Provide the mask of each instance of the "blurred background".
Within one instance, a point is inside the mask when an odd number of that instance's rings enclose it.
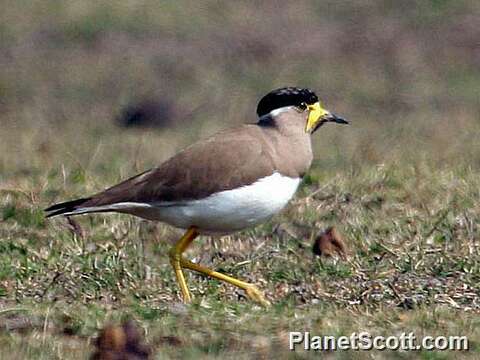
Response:
[[[448,165],[480,167],[480,147],[478,139],[480,108],[480,2],[474,0],[336,1],[278,1],[256,2],[180,1],[16,1],[2,0],[0,29],[0,181],[40,181],[47,170],[53,179],[63,172],[79,181],[94,174],[93,189],[158,163],[183,147],[222,128],[255,121],[257,100],[271,89],[284,86],[309,87],[316,90],[327,108],[351,120],[352,127],[325,126],[315,137],[317,171],[342,170],[355,171],[369,165],[423,162],[435,168]]]

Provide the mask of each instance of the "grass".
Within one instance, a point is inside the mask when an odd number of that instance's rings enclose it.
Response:
[[[297,199],[274,221],[252,230],[215,240],[203,239],[195,243],[188,256],[209,266],[259,284],[274,304],[270,309],[263,309],[247,300],[243,294],[230,286],[190,273],[189,284],[196,298],[192,305],[182,305],[166,254],[170,246],[181,233],[166,226],[118,215],[87,216],[78,220],[85,235],[61,219],[46,221],[41,217],[39,207],[24,196],[8,194],[1,210],[3,218],[0,266],[0,294],[5,311],[1,314],[4,346],[22,349],[24,356],[49,358],[53,356],[78,358],[87,354],[92,337],[103,324],[127,318],[136,319],[146,331],[148,341],[163,356],[249,357],[263,353],[265,357],[287,356],[288,331],[308,331],[312,333],[336,335],[364,331],[387,336],[412,331],[418,335],[466,335],[470,338],[471,351],[455,356],[475,356],[479,339],[478,327],[480,267],[476,228],[479,191],[478,176],[474,173],[462,174],[462,181],[453,171],[433,172],[429,176],[415,177],[413,171],[377,168],[364,170],[361,174],[336,174],[312,197],[316,184],[305,185]],[[312,239],[327,223],[336,225],[347,240],[350,253],[348,262],[315,259],[311,251]],[[392,358],[408,358],[404,353],[387,353]],[[420,358],[436,358],[426,352],[418,352]],[[366,352],[356,354],[360,358],[371,356]]]
[[[480,192],[480,166],[477,46],[479,4],[468,1],[423,1],[417,2],[317,2],[302,1],[279,10],[273,5],[177,2],[133,4],[118,7],[116,3],[75,2],[9,3],[2,15],[0,85],[0,350],[2,358],[63,359],[89,358],[95,338],[106,324],[136,319],[157,358],[295,358],[424,359],[479,358],[480,268],[479,244]],[[259,285],[274,305],[265,310],[247,300],[242,292],[213,280],[188,272],[188,282],[195,299],[191,305],[183,305],[167,257],[168,250],[182,233],[165,225],[116,214],[77,217],[74,223],[61,219],[45,220],[42,209],[52,203],[93,193],[163,161],[183,147],[218,130],[251,119],[257,98],[273,87],[294,83],[318,89],[327,107],[353,121],[350,127],[325,126],[314,137],[315,161],[298,194],[281,214],[260,227],[220,238],[200,237],[188,252],[188,258]],[[309,331],[313,334],[346,335],[363,331],[385,336],[413,332],[419,337],[426,335],[467,335],[471,344],[468,352],[332,352],[320,354],[288,351],[288,331]],[[148,97],[165,99],[179,119],[173,127],[154,130],[119,128],[114,121],[124,105]],[[350,253],[347,260],[318,259],[311,253],[313,238],[328,226],[334,226],[343,236]]]

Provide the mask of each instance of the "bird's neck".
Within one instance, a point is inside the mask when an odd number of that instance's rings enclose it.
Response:
[[[290,174],[292,177],[301,176],[307,171],[310,166],[313,156],[312,152],[311,137],[309,133],[305,132],[306,115],[298,112],[295,117],[284,113],[274,116],[269,119],[263,119],[257,124],[262,128],[264,136],[270,138],[270,142],[278,145],[276,148],[280,158],[285,159],[289,159],[290,164],[277,164],[281,169],[283,165],[290,169],[295,169],[295,174]]]

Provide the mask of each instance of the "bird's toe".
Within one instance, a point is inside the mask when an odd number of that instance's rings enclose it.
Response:
[[[247,296],[254,301],[255,301],[263,306],[267,307],[271,305],[271,304],[265,297],[264,293],[257,288],[256,286],[252,285],[249,286],[249,287],[245,289]]]

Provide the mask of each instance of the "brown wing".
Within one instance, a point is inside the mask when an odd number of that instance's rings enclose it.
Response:
[[[231,189],[255,182],[259,178],[273,174],[275,169],[271,149],[258,126],[245,125],[239,128],[223,131],[204,141],[195,144],[177,154],[158,167],[129,179],[94,196],[81,205],[86,207],[106,205],[122,202],[146,202],[177,201],[204,198],[213,193]]]

